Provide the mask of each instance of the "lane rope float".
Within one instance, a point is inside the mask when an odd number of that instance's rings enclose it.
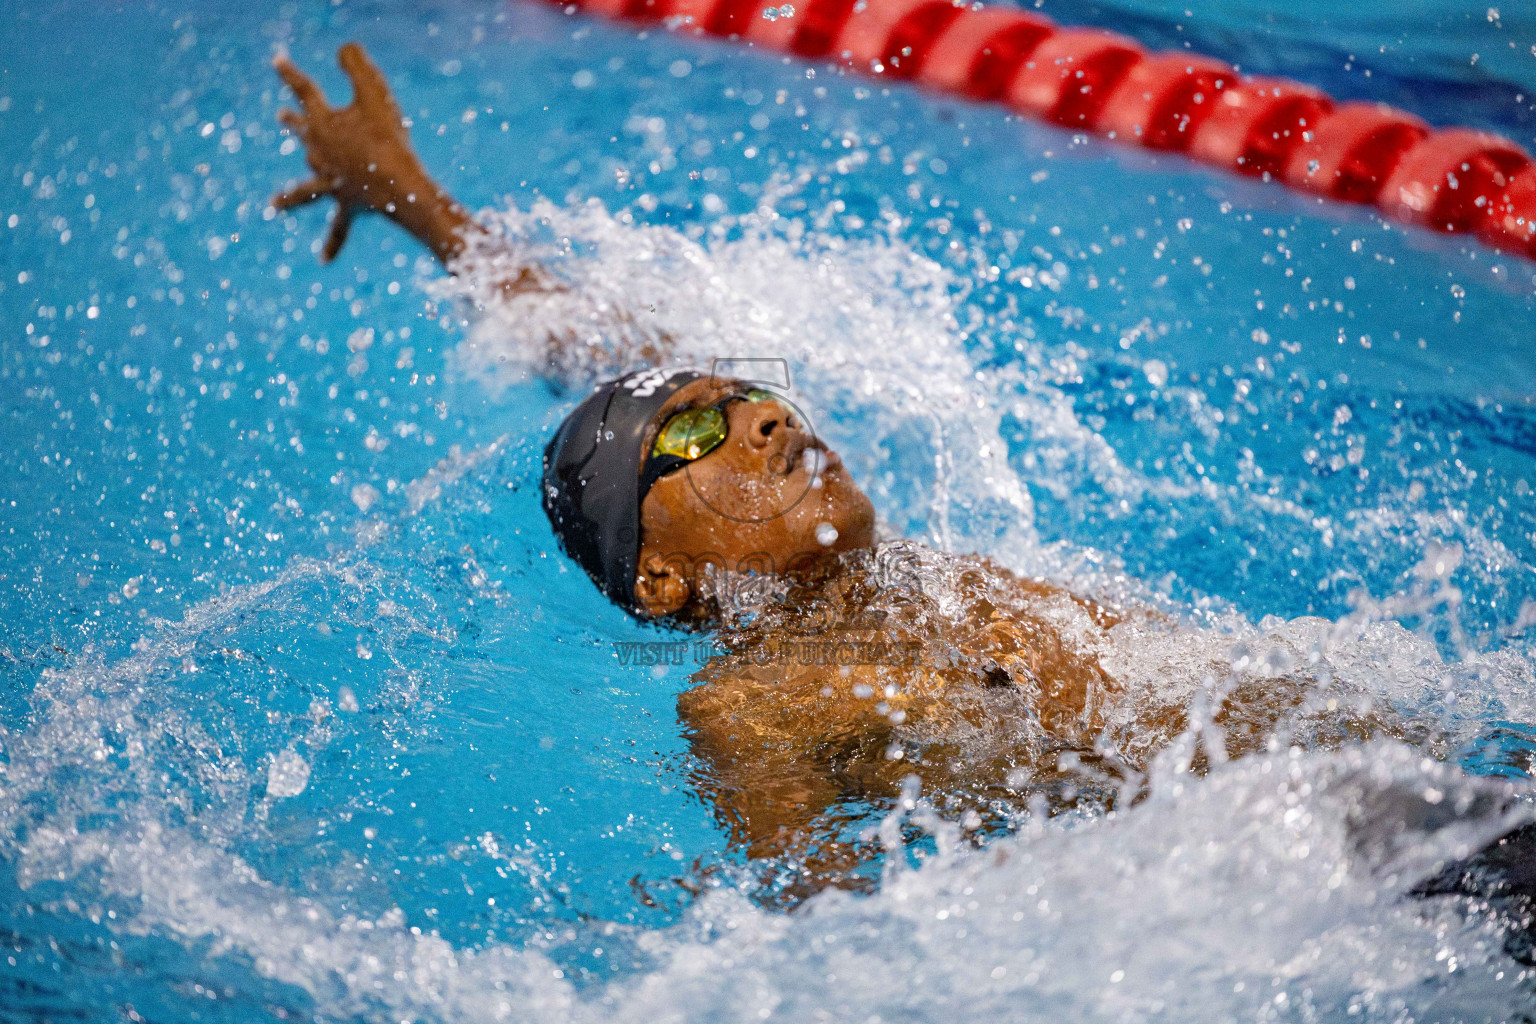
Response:
[[[615,19],[664,24],[674,31],[709,35],[812,59],[827,59],[872,76],[905,80],[975,100],[1001,102],[1019,114],[1151,149],[1180,153],[1209,165],[1341,201],[1373,205],[1388,219],[1444,232],[1474,234],[1493,246],[1536,259],[1536,163],[1517,143],[1495,134],[1456,127],[1435,128],[1412,114],[1375,102],[1338,102],[1311,86],[1282,78],[1245,76],[1217,59],[1178,51],[1150,52],[1133,40],[1109,31],[1060,27],[1038,14],[999,5],[977,8],[940,0],[810,0],[794,15],[769,18],[762,0],[553,0],[571,14],[579,12]]]

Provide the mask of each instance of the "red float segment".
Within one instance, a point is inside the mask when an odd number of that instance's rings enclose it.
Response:
[[[1094,128],[1118,140],[1136,143],[1155,149],[1181,151],[1187,149],[1199,128],[1216,108],[1219,94],[1239,78],[1233,68],[1213,59],[1176,53],[1154,54],[1133,65],[1107,99]]]
[[[898,23],[885,44],[886,56],[881,60],[887,73],[902,78],[914,78],[921,69],[935,39],[960,17],[962,10],[949,0],[931,0],[926,4],[911,11]]]
[[[952,20],[947,28],[935,38],[915,78],[935,88],[965,94],[977,99],[988,100],[1000,97],[1012,81],[1019,67],[1045,39],[1056,31],[1055,26],[1045,19],[1022,12],[995,8],[985,8],[979,11],[969,11]]]
[[[626,10],[629,0],[583,0],[579,6],[583,13],[593,14],[609,18],[617,18],[628,17]],[[552,0],[555,4],[560,4],[562,0]]]
[[[1491,244],[1536,258],[1536,164],[1516,173],[1506,190],[1495,202],[1489,217],[1480,222],[1477,228],[1478,234]]]
[[[1258,78],[1241,81],[1223,92],[1215,110],[1197,132],[1189,153],[1200,160],[1248,175],[1280,177],[1289,162],[1290,155],[1333,107],[1327,95],[1304,85],[1280,79]]]
[[[933,0],[886,0],[881,3],[864,5],[862,9],[852,10],[830,46],[829,56],[861,71],[883,73],[883,65],[877,70],[875,65],[886,53],[886,43],[899,23],[906,15],[924,7]]]
[[[810,0],[803,14],[794,19],[800,22],[790,41],[790,49],[797,54],[807,57],[819,57],[827,55],[842,32],[853,11],[855,0]]]
[[[670,10],[671,0],[626,0],[622,9],[622,16],[633,20],[654,21],[665,17]]]
[[[1130,69],[1144,58],[1143,52],[1135,42],[1117,34],[1095,30],[1063,30],[1045,39],[1021,66],[1008,90],[1007,102],[1015,109],[1043,117],[1069,127],[1092,130],[1107,99]]]
[[[766,7],[766,0],[755,5],[756,13],[749,16],[745,27],[741,33],[741,38],[750,45],[788,52],[793,51],[793,41],[799,30],[801,19],[797,17],[779,17],[772,20],[763,17],[763,11]]]
[[[902,48],[926,44],[931,37],[920,35],[925,23],[937,22],[928,28],[929,33],[946,26],[961,11],[947,0],[886,0],[852,12],[831,48],[831,56],[859,70],[890,74],[896,77],[910,77],[913,54],[901,54]]]
[[[748,36],[754,21],[767,21],[762,18],[763,0],[721,0],[704,23],[704,29],[711,34],[728,38],[743,38]]]
[[[1381,103],[1345,103],[1324,116],[1316,127],[1303,134],[1303,141],[1292,152],[1282,175],[1288,184],[1344,201],[1373,203],[1404,155],[1430,133],[1429,126],[1419,118]]]
[[[705,32],[713,20],[718,9],[727,5],[730,0],[655,0],[654,15],[664,20],[675,20],[679,31]]]
[[[1319,91],[1292,83],[1273,89],[1277,100],[1257,121],[1249,135],[1247,149],[1239,162],[1241,172],[1255,176],[1279,177],[1282,173],[1291,153],[1333,108],[1333,100]]]
[[[1511,141],[1489,133],[1464,129],[1453,129],[1432,133],[1407,152],[1377,197],[1377,205],[1392,218],[1454,232],[1470,230],[1493,217],[1495,208],[1517,173],[1530,166],[1530,158]]]

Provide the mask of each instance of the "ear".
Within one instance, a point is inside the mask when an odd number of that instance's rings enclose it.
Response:
[[[664,617],[674,614],[688,604],[694,593],[687,571],[685,560],[679,557],[665,558],[659,554],[652,554],[642,562],[636,584],[636,596],[638,604],[650,617]]]

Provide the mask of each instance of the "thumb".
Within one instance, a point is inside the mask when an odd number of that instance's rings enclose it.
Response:
[[[334,259],[346,242],[355,215],[352,206],[343,203],[338,205],[337,210],[332,220],[320,257],[322,263],[329,263]]]

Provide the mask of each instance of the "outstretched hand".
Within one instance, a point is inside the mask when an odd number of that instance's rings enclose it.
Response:
[[[340,48],[337,59],[353,84],[353,102],[345,107],[331,107],[320,87],[283,54],[274,59],[274,68],[296,96],[302,110],[280,109],[278,119],[304,142],[313,177],[273,197],[272,204],[277,210],[288,210],[330,196],[338,203],[321,255],[322,262],[332,261],[345,243],[354,217],[361,211],[381,212],[400,220],[401,207],[437,198],[439,193],[412,150],[403,117],[382,73],[358,44],[350,42]]]

